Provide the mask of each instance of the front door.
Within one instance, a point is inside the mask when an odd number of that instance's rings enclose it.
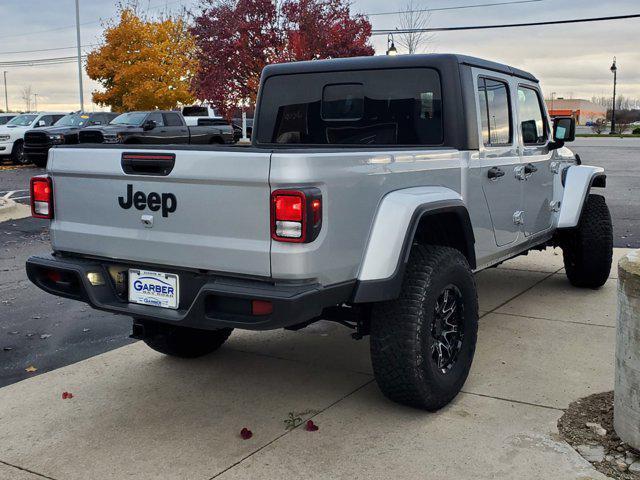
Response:
[[[552,152],[548,150],[549,130],[541,94],[537,86],[528,84],[519,84],[518,89],[518,117],[522,142],[521,159],[522,167],[521,176],[524,189],[524,207],[523,224],[525,236],[529,236],[547,229],[551,227],[552,217],[553,184],[554,174],[551,169]]]
[[[522,183],[516,178],[515,173],[520,166],[520,159],[513,127],[514,123],[512,94],[509,77],[497,74],[489,76],[480,75],[476,78],[480,133],[480,154],[482,187],[490,213],[496,243],[499,247],[517,241],[520,230],[520,219],[522,204]]]

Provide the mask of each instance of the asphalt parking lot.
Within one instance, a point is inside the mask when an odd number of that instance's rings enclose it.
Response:
[[[0,340],[0,387],[58,368],[130,343],[130,322],[128,318],[96,311],[77,301],[62,299],[47,294],[34,286],[25,278],[24,263],[29,255],[49,251],[47,221],[28,219],[0,223]],[[605,138],[580,138],[570,147],[580,154],[584,163],[602,166],[606,169],[608,177],[607,188],[600,190],[606,197],[613,216],[614,228],[614,246],[640,248],[640,139]],[[17,168],[6,165],[0,167],[0,197],[9,193],[20,202],[28,203],[28,186],[30,177],[45,172],[37,167]],[[24,370],[32,365],[39,370],[30,374]]]

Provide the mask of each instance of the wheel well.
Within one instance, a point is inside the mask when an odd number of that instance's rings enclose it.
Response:
[[[475,269],[476,263],[474,243],[475,243],[473,232],[468,214],[464,207],[448,209],[444,211],[427,212],[421,216],[416,227],[412,243],[418,243],[424,245],[436,245],[452,247],[460,251],[466,258],[471,268]]]

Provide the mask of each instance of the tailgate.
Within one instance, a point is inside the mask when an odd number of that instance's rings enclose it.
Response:
[[[54,250],[71,252],[136,262],[260,276],[270,276],[270,246],[269,175],[270,153],[249,151],[146,150],[119,148],[63,148],[51,150],[48,171],[53,180],[54,202],[54,219],[51,224],[51,239]],[[142,170],[152,173],[143,175],[136,165],[149,159],[149,154],[160,163],[175,156],[174,166],[165,177],[142,164]]]

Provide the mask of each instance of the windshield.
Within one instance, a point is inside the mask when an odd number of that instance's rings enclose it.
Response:
[[[65,116],[59,120],[53,125],[58,126],[85,126],[90,119],[90,116],[85,114],[71,114]]]
[[[135,125],[137,126],[142,124],[148,113],[138,112],[132,112],[128,113],[125,113],[118,116],[109,123],[114,125]]]
[[[30,126],[32,122],[36,119],[37,115],[31,114],[23,114],[25,115],[20,115],[14,118],[7,123],[7,125],[24,126]]]

